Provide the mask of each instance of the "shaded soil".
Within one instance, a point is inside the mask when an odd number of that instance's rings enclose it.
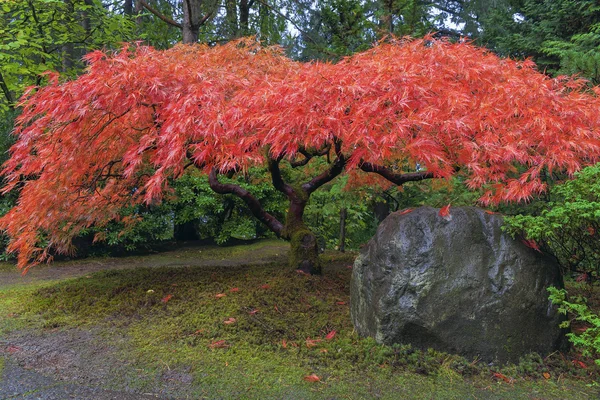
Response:
[[[156,399],[187,398],[186,390],[192,382],[192,376],[184,371],[168,370],[159,376],[134,369],[126,358],[121,356],[119,350],[120,345],[125,342],[125,338],[113,332],[93,330],[69,329],[71,330],[51,330],[38,335],[31,332],[19,332],[6,337],[2,342],[0,353],[8,359],[4,369],[0,386],[0,399],[22,398],[51,399],[77,398],[84,399]]]

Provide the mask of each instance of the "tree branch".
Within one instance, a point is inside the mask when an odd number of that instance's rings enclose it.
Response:
[[[9,88],[8,87],[0,71],[0,87],[2,90],[8,103],[8,106],[10,110],[14,110],[14,100]]]
[[[316,40],[307,32],[300,27],[295,21],[288,16],[284,14],[278,9],[272,6],[264,0],[258,0],[258,2],[270,10],[282,17],[294,26],[300,33],[304,35],[307,39],[315,44],[318,44]]]
[[[345,167],[348,158],[342,153],[341,148],[342,143],[340,139],[334,138],[334,149],[337,157],[328,169],[310,181],[302,185],[302,189],[309,195],[320,187],[326,183],[330,181],[342,173]]]
[[[184,29],[183,28],[182,24],[179,23],[161,13],[157,10],[152,7],[144,0],[138,0],[140,4],[150,12],[156,16],[160,19],[168,24],[176,27],[180,29]]]
[[[407,173],[400,174],[395,172],[391,169],[387,167],[374,164],[366,162],[362,162],[360,166],[361,170],[365,172],[369,172],[376,173],[380,175],[389,181],[399,186],[407,182],[424,180],[434,178],[433,173],[425,171],[421,172]]]
[[[279,160],[274,159],[268,156],[268,168],[272,178],[273,185],[276,189],[284,194],[290,199],[294,195],[294,191],[292,187],[283,180],[279,166]]]
[[[277,220],[274,216],[265,211],[260,203],[251,193],[237,185],[233,184],[225,184],[218,181],[218,170],[213,167],[209,174],[209,185],[214,192],[221,194],[232,194],[238,197],[244,201],[254,216],[263,223],[278,236],[282,235],[284,228],[283,224]]]
[[[313,157],[318,156],[323,156],[329,154],[331,148],[331,144],[327,144],[320,149],[305,149],[304,147],[300,147],[297,152],[301,154],[305,157],[303,159],[299,160],[294,159],[290,161],[290,165],[295,168],[306,165]]]

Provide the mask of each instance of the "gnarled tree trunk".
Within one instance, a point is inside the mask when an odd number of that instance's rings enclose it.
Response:
[[[288,212],[282,238],[289,240],[291,246],[289,256],[289,267],[311,274],[321,274],[321,265],[319,260],[317,236],[307,227],[303,220],[303,214],[307,203],[308,197],[302,198],[290,201]]]
[[[307,182],[299,185],[292,185],[284,181],[279,165],[284,155],[274,158],[270,154],[270,148],[265,148],[265,154],[269,171],[271,175],[273,186],[287,197],[289,201],[289,207],[284,225],[265,210],[257,199],[247,190],[237,185],[229,183],[222,183],[218,181],[219,169],[213,168],[209,174],[209,184],[212,190],[221,194],[231,194],[235,195],[244,201],[254,216],[278,236],[290,242],[289,264],[291,268],[303,271],[310,274],[321,274],[321,264],[319,260],[317,236],[306,226],[303,220],[304,211],[311,194],[320,187],[335,178],[343,172],[349,157],[342,153],[342,142],[334,138],[332,143],[319,149],[309,149],[301,148],[298,152],[304,158],[291,160],[290,164],[293,168],[305,165],[314,157],[321,156],[328,156],[332,149],[336,157],[324,171]],[[398,174],[388,167],[362,162],[360,167],[365,172],[377,173],[392,182],[398,185],[411,181],[418,181],[432,178],[433,174],[429,172],[421,172]],[[238,172],[234,168],[231,173]]]

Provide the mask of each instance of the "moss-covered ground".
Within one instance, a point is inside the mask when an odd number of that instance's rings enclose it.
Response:
[[[277,398],[306,399],[316,398],[365,399],[377,398],[402,399],[579,399],[598,398],[598,371],[590,360],[583,359],[576,353],[551,355],[543,359],[535,355],[526,355],[519,365],[495,366],[443,353],[416,350],[408,346],[382,346],[367,338],[359,338],[353,330],[348,307],[352,254],[326,253],[323,259],[323,276],[308,276],[289,269],[285,259],[276,259],[272,264],[252,265],[262,247],[274,245],[268,242],[247,246],[206,250],[201,257],[219,259],[231,257],[241,261],[226,266],[186,265],[185,258],[203,251],[198,248],[177,254],[184,259],[178,266],[160,267],[156,260],[166,260],[164,255],[129,259],[136,268],[107,270],[61,281],[34,281],[27,285],[0,286],[0,337],[5,338],[27,335],[40,338],[76,330],[92,331],[112,346],[120,360],[127,360],[127,373],[120,367],[119,374],[130,374],[136,378],[102,382],[106,387],[115,388],[125,384],[128,390],[155,392],[182,398]],[[168,393],[156,387],[168,380]],[[114,362],[114,358],[106,356],[106,363]]]

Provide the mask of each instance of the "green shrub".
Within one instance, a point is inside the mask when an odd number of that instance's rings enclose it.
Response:
[[[580,321],[588,325],[587,329],[578,334],[572,332],[567,334],[567,336],[573,345],[581,350],[583,356],[595,358],[595,363],[600,366],[600,317],[589,309],[585,298],[577,296],[572,299],[568,299],[566,290],[551,287],[547,289],[551,295],[549,297],[553,304],[557,305],[559,312],[564,314],[571,313],[576,321]],[[570,320],[561,323],[561,327],[566,328],[570,327]]]
[[[600,277],[600,164],[590,167],[586,168],[576,174],[574,179],[552,186],[549,192],[547,203],[539,213],[532,215],[518,215],[505,218],[505,229],[514,236],[518,235],[531,240],[535,240],[542,249],[553,255],[564,269],[580,273],[586,273],[590,277]]]

